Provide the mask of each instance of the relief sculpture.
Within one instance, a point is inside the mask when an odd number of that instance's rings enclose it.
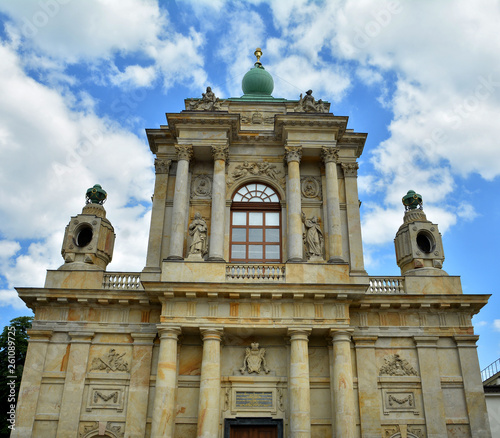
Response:
[[[239,370],[243,375],[246,371],[249,373],[256,372],[254,373],[260,374],[263,369],[265,373],[269,373],[271,371],[267,367],[265,356],[266,350],[263,348],[259,349],[259,343],[251,343],[251,348],[246,348],[244,361],[243,362],[243,367]]]
[[[95,357],[92,362],[91,371],[96,371],[117,372],[115,371],[124,372],[129,372],[128,362],[124,361],[123,357],[126,353],[118,354],[115,349],[110,349],[108,353],[101,357]]]

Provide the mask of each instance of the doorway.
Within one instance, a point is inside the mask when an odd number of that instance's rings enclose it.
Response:
[[[283,438],[283,421],[269,418],[237,418],[233,419],[225,419],[224,438]]]

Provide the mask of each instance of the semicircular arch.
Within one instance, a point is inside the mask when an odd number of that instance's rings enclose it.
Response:
[[[285,193],[284,188],[273,179],[265,176],[248,176],[240,179],[232,184],[227,191],[227,200],[233,200],[234,196],[238,190],[247,185],[252,183],[257,184],[263,184],[268,186],[276,192],[278,196],[280,201],[285,199]]]

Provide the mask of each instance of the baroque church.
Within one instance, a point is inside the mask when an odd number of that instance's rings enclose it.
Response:
[[[73,438],[286,438],[400,438],[491,437],[471,318],[487,303],[488,295],[463,295],[460,279],[443,271],[444,249],[438,226],[425,216],[421,195],[411,191],[403,197],[402,224],[395,232],[395,261],[402,271],[399,277],[370,277],[364,266],[357,182],[358,162],[368,135],[348,129],[348,117],[331,114],[329,102],[316,99],[310,89],[295,100],[272,97],[273,79],[259,60],[263,52],[256,50],[257,61],[242,79],[242,97],[219,99],[209,87],[201,98],[186,99],[184,111],[166,114],[167,124],[146,131],[156,171],[147,257],[142,272],[111,272],[106,269],[112,258],[115,234],[103,204],[108,194],[98,185],[88,189],[84,209],[69,220],[62,245],[63,266],[47,272],[44,288],[18,288],[19,296],[35,312],[12,437]]]

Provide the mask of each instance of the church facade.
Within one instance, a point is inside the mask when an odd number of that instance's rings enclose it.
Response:
[[[218,99],[209,87],[200,99],[187,99],[185,111],[167,114],[167,125],[145,131],[155,160],[156,173],[147,259],[142,273],[110,272],[105,269],[112,257],[115,233],[102,204],[107,195],[98,185],[89,190],[83,211],[70,219],[61,250],[65,262],[58,270],[48,271],[44,288],[18,288],[19,295],[35,313],[12,437],[215,438],[350,438],[398,438],[491,437],[471,318],[487,303],[488,295],[463,295],[459,278],[443,271],[444,249],[437,225],[426,218],[420,195],[411,191],[403,198],[402,225],[395,233],[396,258],[401,277],[372,277],[364,269],[357,181],[358,164],[367,136],[347,128],[348,117],[332,115],[328,103],[314,98],[311,89],[295,101],[272,97],[273,79],[261,64],[259,48],[256,63],[243,79],[243,97]]]

